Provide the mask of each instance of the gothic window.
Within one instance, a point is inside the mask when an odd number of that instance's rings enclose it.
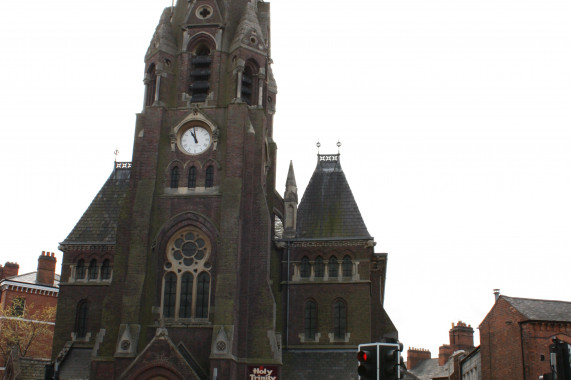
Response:
[[[190,167],[188,177],[188,188],[195,188],[196,186],[196,168],[197,167],[194,166]]]
[[[89,264],[88,271],[88,276],[89,280],[97,280],[98,276],[98,272],[97,261],[96,259],[92,259]]]
[[[176,274],[170,272],[165,275],[164,285],[163,300],[163,316],[167,318],[171,318],[175,316],[176,294]]]
[[[335,339],[345,339],[345,336],[347,328],[347,310],[345,302],[341,300],[339,300],[334,303],[333,310],[333,322],[334,335]]]
[[[317,331],[317,304],[312,299],[306,302],[305,308],[304,329],[304,334],[306,339],[315,340],[315,335]]]
[[[214,180],[214,169],[212,165],[211,165],[206,168],[205,179],[205,187],[208,188],[213,186]]]
[[[179,178],[179,170],[178,166],[176,166],[172,168],[171,173],[170,187],[174,189],[178,188]]]
[[[107,258],[103,263],[101,267],[101,279],[104,280],[109,280],[111,276],[111,271],[110,262]]]
[[[191,96],[191,102],[204,102],[207,98],[210,87],[209,81],[211,72],[210,66],[212,61],[210,54],[210,48],[204,45],[200,45],[195,51],[191,59],[191,67],[189,93]]]
[[[81,259],[77,262],[76,269],[76,279],[84,279],[85,277],[85,263],[83,259]]]
[[[324,276],[324,271],[325,267],[323,259],[321,256],[318,256],[315,261],[315,277],[318,278],[323,278]]]
[[[338,275],[339,267],[337,258],[335,256],[331,256],[330,260],[329,258],[328,269],[328,273],[329,277],[335,278],[339,276]]]
[[[304,256],[301,261],[300,270],[300,276],[303,278],[309,278],[310,276],[310,267],[309,258],[306,256]]]
[[[189,227],[176,233],[169,241],[166,254],[167,258],[164,268],[166,272],[164,277],[163,288],[162,310],[165,318],[208,319],[210,300],[210,275],[211,265],[209,261],[211,252],[210,241],[203,232],[195,228]]]
[[[88,301],[84,299],[79,302],[77,307],[76,314],[75,326],[74,330],[78,338],[82,338],[86,336],[87,332],[88,312]]]
[[[253,104],[252,103],[254,92],[254,84],[255,86],[254,76],[255,74],[252,65],[246,65],[242,74],[241,93],[241,99],[249,105]]]
[[[155,98],[156,86],[156,76],[155,67],[154,63],[150,65],[145,77],[146,87],[145,106],[152,106],[154,102]]]
[[[343,277],[352,277],[352,261],[350,256],[346,255],[343,259],[342,265]]]

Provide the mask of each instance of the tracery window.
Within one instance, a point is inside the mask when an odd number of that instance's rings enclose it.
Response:
[[[311,300],[306,302],[305,308],[304,329],[304,334],[306,339],[315,340],[315,336],[317,331],[317,305],[315,301]]]
[[[163,286],[162,309],[164,318],[185,319],[207,319],[209,313],[211,282],[210,270],[211,266],[209,261],[211,254],[211,246],[210,241],[202,231],[192,227],[188,227],[179,231],[172,237],[167,245],[166,260],[164,268],[166,272],[163,279]]]
[[[342,266],[343,277],[352,277],[353,268],[352,267],[353,265],[352,260],[350,256],[346,255],[343,259]]]
[[[330,278],[334,278],[338,277],[339,268],[338,261],[336,257],[337,256],[331,256],[330,260],[329,258],[328,269],[328,274]]]
[[[333,329],[335,339],[345,339],[345,335],[347,330],[347,310],[345,302],[342,300],[337,300],[333,306]]]
[[[303,278],[309,278],[311,269],[309,259],[307,256],[304,256],[301,261],[300,270],[300,276]]]

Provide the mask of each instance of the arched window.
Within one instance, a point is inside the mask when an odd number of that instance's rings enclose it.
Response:
[[[182,277],[181,285],[180,300],[180,307],[179,316],[182,318],[190,318],[192,315],[192,296],[194,277],[191,273],[185,273]]]
[[[176,275],[170,271],[165,277],[164,283],[163,310],[163,316],[166,318],[173,318],[175,314],[176,296]]]
[[[210,276],[211,265],[209,261],[211,252],[210,241],[202,231],[193,227],[188,227],[180,230],[171,237],[166,248],[166,260],[164,268],[167,272],[164,278],[163,289],[163,317],[178,319],[207,319],[209,315],[210,291],[211,287]]]
[[[324,269],[325,267],[323,259],[321,256],[318,256],[315,261],[315,277],[318,278],[323,278],[324,276]]]
[[[210,283],[210,275],[206,272],[202,272],[198,277],[197,295],[196,312],[196,318],[208,318],[209,293]]]
[[[304,329],[304,334],[306,339],[315,340],[315,335],[317,331],[317,304],[312,299],[306,302],[305,308]]]
[[[342,266],[343,277],[352,277],[353,272],[352,274],[353,266],[352,261],[350,256],[346,255],[343,259]]]
[[[103,263],[101,267],[101,278],[102,280],[106,280],[110,279],[111,275],[111,271],[110,262],[107,258]]]
[[[152,106],[154,102],[155,98],[156,86],[156,76],[155,65],[154,63],[149,66],[145,78],[146,85],[145,106]]]
[[[88,271],[89,280],[97,280],[98,276],[98,272],[97,261],[96,259],[92,259],[89,264]]]
[[[178,188],[179,178],[179,170],[178,166],[176,166],[172,168],[171,172],[171,176],[170,187],[174,189]]]
[[[249,106],[252,104],[255,83],[254,78],[254,71],[251,65],[246,65],[242,74],[241,91],[241,95],[242,101],[246,102]]]
[[[88,301],[84,299],[79,302],[76,311],[76,316],[74,332],[76,333],[76,337],[81,338],[85,337],[87,333],[88,313]]]
[[[208,188],[213,186],[214,180],[214,169],[212,165],[210,165],[206,168],[205,179],[205,187]]]
[[[303,278],[309,278],[310,276],[310,267],[309,258],[306,256],[304,256],[301,261],[300,268],[300,276]]]
[[[85,263],[83,259],[81,259],[77,262],[76,269],[76,279],[84,279],[85,277]]]
[[[191,102],[204,102],[207,98],[210,87],[209,82],[211,71],[210,67],[212,60],[210,54],[210,48],[204,45],[200,45],[195,51],[191,60],[191,67],[189,93],[191,96]]]
[[[188,175],[188,188],[195,188],[196,186],[196,168],[197,167],[194,166],[190,167]]]
[[[338,277],[339,267],[337,258],[335,256],[331,256],[330,260],[329,258],[328,269],[328,276],[334,278]]]
[[[346,329],[347,331],[347,313],[346,304],[341,300],[339,300],[334,303],[333,308],[333,320],[334,324],[333,326],[335,339],[345,339]]]

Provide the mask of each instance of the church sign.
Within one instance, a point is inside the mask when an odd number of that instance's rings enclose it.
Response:
[[[248,366],[248,375],[247,380],[279,380],[278,375],[278,366]]]

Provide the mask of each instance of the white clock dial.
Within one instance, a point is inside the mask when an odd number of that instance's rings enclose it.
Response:
[[[185,131],[181,136],[180,145],[187,153],[192,154],[199,154],[207,150],[210,145],[211,141],[211,137],[210,133],[206,128],[199,126],[193,126]]]

